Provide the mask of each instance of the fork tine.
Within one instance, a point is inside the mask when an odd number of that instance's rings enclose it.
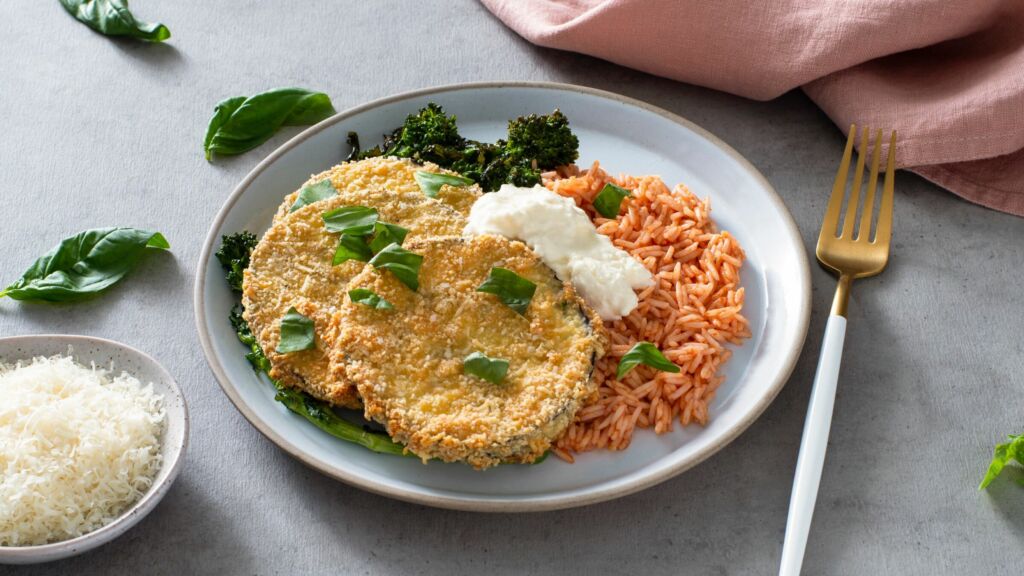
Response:
[[[843,218],[843,225],[840,238],[852,239],[852,233],[857,214],[859,203],[859,196],[862,183],[870,128],[862,130],[861,137],[861,145],[857,155],[858,156],[851,190],[846,212]]]
[[[873,220],[874,200],[877,184],[879,167],[882,130],[878,129],[876,135],[872,152],[871,171],[867,187],[865,191],[864,207],[860,222],[859,229],[856,239],[861,240],[868,241],[871,225]]]
[[[881,199],[880,212],[875,235],[874,243],[884,245],[888,247],[891,237],[893,214],[894,192],[894,181],[896,140],[897,134],[895,130],[891,134],[889,149],[886,174],[883,194]]]
[[[819,237],[819,245],[830,237],[835,237],[842,205],[854,141],[856,137],[856,125],[851,125],[846,145],[841,163],[838,169],[831,196],[827,207]]]

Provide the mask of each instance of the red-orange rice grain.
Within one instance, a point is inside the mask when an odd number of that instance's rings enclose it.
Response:
[[[657,284],[638,293],[639,305],[631,314],[617,321],[606,322],[611,344],[607,355],[597,362],[594,377],[599,387],[597,400],[580,410],[575,421],[555,446],[554,452],[563,459],[573,461],[572,453],[598,449],[622,450],[630,444],[635,428],[652,428],[659,434],[671,431],[676,418],[683,425],[708,423],[708,407],[724,377],[718,373],[731,354],[724,344],[739,344],[750,335],[748,323],[741,313],[745,290],[739,286],[739,274],[745,254],[730,233],[718,230],[710,217],[710,201],[700,199],[681,184],[671,191],[658,176],[610,176],[596,163],[585,172],[571,167],[543,174],[545,187],[572,199],[591,217],[599,232],[643,263],[654,276]],[[677,374],[662,372],[640,365],[619,381],[614,378],[620,357],[638,341],[650,341],[683,370]],[[608,181],[628,189],[633,194],[624,200],[617,219],[605,219],[593,210],[592,201]]]

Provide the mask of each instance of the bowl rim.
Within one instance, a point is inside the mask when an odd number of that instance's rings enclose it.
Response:
[[[211,224],[199,256],[194,286],[193,303],[197,332],[207,362],[222,390],[235,407],[258,432],[301,463],[327,476],[375,494],[408,502],[449,509],[483,512],[537,512],[584,506],[629,495],[661,483],[697,465],[730,443],[754,423],[777,396],[792,374],[803,348],[809,327],[811,308],[811,280],[808,259],[799,230],[788,208],[770,183],[756,167],[736,150],[716,136],[688,119],[643,101],[608,91],[566,83],[539,81],[484,81],[441,85],[403,92],[380,98],[346,109],[304,130],[271,152],[246,175],[227,198]],[[659,470],[638,481],[622,486],[612,486],[579,494],[566,494],[519,500],[429,494],[394,486],[381,486],[348,471],[334,468],[305,453],[257,416],[229,383],[230,379],[214,352],[205,311],[205,291],[207,268],[221,227],[235,204],[258,177],[281,157],[316,134],[359,113],[402,100],[456,91],[495,88],[529,88],[572,92],[612,100],[653,113],[694,132],[730,157],[764,188],[770,202],[779,210],[788,241],[795,249],[804,296],[794,317],[798,323],[795,339],[787,350],[782,369],[766,388],[766,392],[753,408],[715,442],[695,454],[689,461]]]
[[[0,564],[12,562],[25,563],[48,562],[80,554],[110,542],[126,532],[152,511],[165,495],[178,476],[183,466],[183,457],[188,447],[190,426],[187,402],[178,384],[162,364],[148,354],[129,345],[113,340],[95,336],[53,333],[10,336],[0,337],[0,344],[34,340],[43,341],[63,340],[74,346],[74,342],[97,344],[126,351],[137,356],[154,367],[175,395],[181,400],[182,442],[170,454],[170,458],[164,460],[157,473],[158,477],[171,460],[167,474],[162,482],[153,484],[146,493],[123,512],[113,521],[93,531],[71,539],[46,544],[27,546],[0,546]],[[171,412],[167,411],[167,419],[171,418]]]

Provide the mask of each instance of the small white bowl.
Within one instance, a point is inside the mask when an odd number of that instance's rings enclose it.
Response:
[[[184,397],[172,377],[157,361],[141,351],[117,342],[96,337],[67,335],[27,335],[0,338],[0,362],[11,363],[40,356],[66,355],[70,354],[80,364],[108,368],[112,363],[115,374],[125,371],[144,383],[152,383],[154,392],[163,396],[166,419],[160,446],[163,462],[149,490],[114,521],[92,532],[69,540],[42,545],[28,546],[0,546],[0,564],[32,564],[62,559],[83,553],[113,540],[128,530],[154,509],[166,493],[178,475],[188,440],[188,415]]]

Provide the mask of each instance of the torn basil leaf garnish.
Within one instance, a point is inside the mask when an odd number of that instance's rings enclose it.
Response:
[[[536,291],[537,285],[532,282],[505,268],[493,267],[488,277],[481,285],[477,287],[476,291],[494,294],[506,305],[520,314],[524,315]]]
[[[295,308],[291,306],[280,322],[280,338],[276,350],[279,354],[283,354],[312,349],[315,345],[314,324],[312,320],[298,312]]]

